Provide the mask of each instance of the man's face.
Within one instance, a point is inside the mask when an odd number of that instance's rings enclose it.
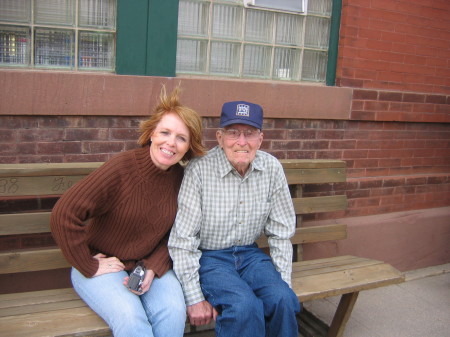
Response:
[[[256,128],[245,124],[233,124],[221,130],[217,131],[216,136],[219,144],[223,149],[227,158],[235,169],[243,176],[244,176],[250,165],[250,164],[254,159],[256,155],[256,151],[260,148],[263,138],[263,133]]]

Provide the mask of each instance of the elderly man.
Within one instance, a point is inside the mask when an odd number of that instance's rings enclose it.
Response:
[[[285,337],[298,336],[296,315],[300,310],[300,305],[290,286],[292,265],[292,247],[290,239],[295,230],[295,215],[284,172],[278,160],[269,154],[259,150],[263,140],[262,126],[263,122],[262,106],[244,101],[236,101],[223,104],[219,129],[216,134],[218,145],[203,157],[191,161],[186,169],[178,200],[178,211],[169,241],[169,251],[174,263],[174,269],[183,287],[187,309],[191,324],[198,325],[208,324],[212,319],[216,319],[216,336],[227,337],[257,337],[274,336]],[[255,243],[262,233],[267,234],[270,248],[270,257],[259,249]]]

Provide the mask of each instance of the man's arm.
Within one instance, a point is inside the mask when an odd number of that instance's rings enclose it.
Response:
[[[198,249],[200,242],[199,234],[202,217],[201,210],[201,183],[198,175],[190,164],[186,169],[185,173],[178,197],[178,210],[174,225],[171,231],[168,244],[169,249],[169,253],[173,261],[174,270],[183,288],[186,303],[187,307],[205,300],[201,290],[198,271],[200,266],[199,262],[202,252]]]
[[[292,259],[292,246],[290,239],[295,233],[296,218],[294,209],[287,182],[281,164],[277,171],[278,177],[273,180],[276,184],[272,197],[272,209],[269,215],[265,229],[265,233],[268,237],[271,258],[276,268],[280,273],[283,280],[291,287]]]

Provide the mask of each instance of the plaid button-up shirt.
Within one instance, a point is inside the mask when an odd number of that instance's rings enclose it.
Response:
[[[268,237],[271,259],[286,283],[291,284],[292,258],[292,245],[289,238],[294,234],[296,218],[290,194],[282,166],[276,158],[262,151],[257,151],[256,156],[244,177],[240,176],[228,160],[220,147],[215,147],[206,156],[192,160],[186,169],[178,200],[178,211],[169,241],[169,251],[174,263],[174,269],[183,287],[186,303],[189,306],[204,300],[199,281],[199,261],[202,249],[215,250],[253,244],[264,232]]]

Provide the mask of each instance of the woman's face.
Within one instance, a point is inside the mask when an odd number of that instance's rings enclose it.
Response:
[[[150,155],[154,165],[163,170],[167,170],[171,166],[179,162],[189,149],[190,143],[190,134],[188,129],[182,120],[175,113],[170,113],[163,116],[161,120],[156,127],[151,137]]]

